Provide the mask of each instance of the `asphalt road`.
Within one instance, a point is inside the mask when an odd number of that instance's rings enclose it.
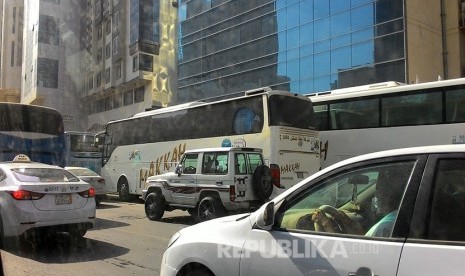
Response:
[[[110,199],[97,208],[97,216],[96,223],[93,229],[88,231],[82,240],[73,240],[66,234],[58,234],[55,238],[37,242],[9,240],[1,254],[5,275],[90,275],[94,276],[103,275],[117,276],[122,275],[159,275],[162,256],[171,236],[178,230],[194,223],[192,219],[187,212],[181,211],[166,212],[162,221],[158,222],[149,221],[145,215],[142,201],[129,203],[125,203]]]

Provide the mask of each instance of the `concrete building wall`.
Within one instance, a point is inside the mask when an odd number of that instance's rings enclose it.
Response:
[[[20,91],[21,87],[22,53],[23,45],[24,7],[23,0],[10,0],[6,1],[2,1],[1,15],[2,17],[1,30],[0,49],[0,88],[12,89]]]

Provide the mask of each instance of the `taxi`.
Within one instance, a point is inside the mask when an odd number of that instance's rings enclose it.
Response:
[[[94,226],[96,214],[95,189],[87,183],[60,167],[31,161],[26,155],[17,155],[13,161],[5,162],[0,162],[0,237],[2,242],[5,237],[24,236],[36,230],[46,230],[53,233],[58,232],[67,232],[74,237],[83,237],[88,230]]]

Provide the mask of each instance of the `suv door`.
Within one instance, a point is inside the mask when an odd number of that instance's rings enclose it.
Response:
[[[201,193],[208,190],[209,191],[218,192],[221,198],[222,202],[229,202],[229,187],[232,183],[231,175],[228,174],[229,162],[230,164],[229,158],[230,152],[226,151],[222,151],[220,152],[206,152],[203,154],[201,175],[199,175],[197,189],[197,194]]]
[[[411,234],[405,244],[400,262],[398,275],[465,275],[465,269],[463,262],[465,255],[465,155],[461,154],[447,155],[433,155],[429,158],[425,175],[418,197],[412,222]]]
[[[411,210],[425,164],[426,156],[403,156],[398,158],[391,158],[349,165],[327,173],[303,186],[291,194],[276,206],[275,224],[272,230],[268,231],[253,228],[247,237],[243,250],[240,267],[242,275],[322,275],[392,275],[396,274],[404,240],[407,232],[405,226],[410,222]],[[376,200],[382,191],[391,197],[387,205]],[[338,224],[326,219],[332,214],[340,219]],[[392,209],[386,209],[388,204]],[[380,215],[381,210],[384,214]]]
[[[199,153],[189,153],[185,154],[180,162],[180,166],[182,166],[182,170],[181,174],[174,175],[171,181],[171,188],[172,203],[181,205],[190,206],[195,206],[197,178],[196,173],[200,170],[198,162],[199,158]]]

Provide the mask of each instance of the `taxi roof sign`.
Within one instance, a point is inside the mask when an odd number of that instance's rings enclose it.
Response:
[[[13,162],[31,162],[30,158],[27,155],[23,154],[19,154],[14,157]]]

